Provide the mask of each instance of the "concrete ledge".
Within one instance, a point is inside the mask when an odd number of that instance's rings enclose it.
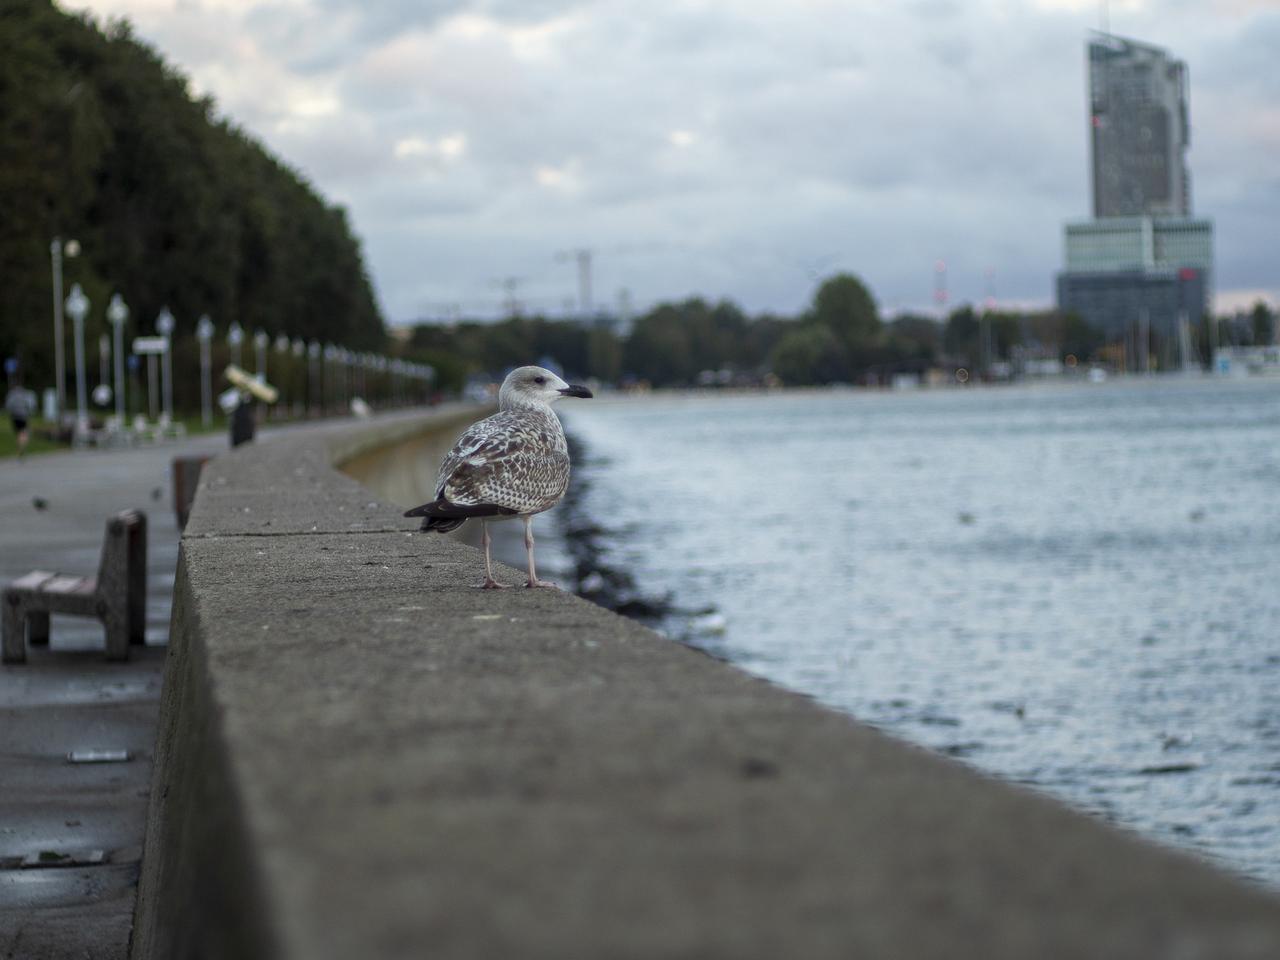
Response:
[[[1035,794],[986,780],[959,764],[905,745],[570,596],[554,591],[474,591],[479,559],[470,547],[424,534],[330,464],[365,439],[339,432],[280,437],[217,459],[206,468],[182,548],[133,951],[134,958],[651,957],[1091,957],[1270,958],[1280,956],[1280,900],[1182,855],[1151,846]],[[452,415],[444,410],[392,430],[421,430]]]

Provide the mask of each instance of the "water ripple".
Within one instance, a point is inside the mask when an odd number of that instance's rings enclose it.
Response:
[[[1107,387],[957,391],[904,395],[845,392],[708,398],[667,397],[578,405],[564,417],[575,442],[577,500],[562,512],[577,584],[684,640],[884,729],[1009,779],[1042,788],[1089,812],[1220,861],[1245,874],[1280,887],[1280,683],[1280,589],[1280,383],[1165,383],[1160,381]]]

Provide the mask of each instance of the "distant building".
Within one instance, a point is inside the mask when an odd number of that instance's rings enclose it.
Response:
[[[1112,338],[1132,338],[1140,328],[1158,337],[1183,336],[1181,321],[1196,322],[1208,311],[1212,298],[1213,262],[1213,223],[1191,217],[1190,179],[1185,157],[1189,141],[1187,67],[1155,46],[1099,33],[1087,44],[1094,219],[1064,225],[1065,270],[1057,277],[1058,309],[1074,313]]]
[[[1189,144],[1187,73],[1185,63],[1171,58],[1160,48],[1105,34],[1098,34],[1088,45],[1092,149],[1093,215],[1097,218],[1143,215],[1162,216],[1187,216],[1191,214],[1190,179],[1184,154]]]
[[[1220,348],[1214,353],[1213,364],[1215,372],[1222,376],[1242,377],[1263,375],[1280,378],[1280,347],[1272,345],[1260,346],[1228,346]]]
[[[1086,272],[1065,271],[1058,276],[1057,295],[1060,311],[1080,316],[1111,339],[1117,339],[1141,326],[1162,338],[1176,335],[1180,318],[1197,322],[1207,307],[1207,275],[1193,268],[1187,267],[1174,270],[1129,270]]]
[[[1065,228],[1065,266],[1068,271],[1086,272],[1177,269],[1191,267],[1207,273],[1213,266],[1212,222],[1208,220],[1185,217],[1155,218],[1148,216],[1106,218],[1067,224]]]

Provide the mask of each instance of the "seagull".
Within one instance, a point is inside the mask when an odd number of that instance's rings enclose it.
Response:
[[[444,459],[435,486],[435,499],[405,512],[406,517],[424,517],[422,531],[449,532],[473,517],[481,521],[486,574],[481,588],[496,589],[507,586],[493,579],[487,521],[520,517],[524,522],[524,540],[528,561],[528,588],[556,586],[537,578],[533,552],[532,517],[553,507],[563,498],[569,483],[570,463],[563,427],[550,405],[562,397],[592,398],[590,389],[569,384],[550,371],[537,366],[523,366],[508,374],[499,390],[499,412],[468,427]]]

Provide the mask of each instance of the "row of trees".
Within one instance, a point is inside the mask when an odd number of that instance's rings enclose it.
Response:
[[[66,282],[79,282],[95,306],[85,325],[90,343],[108,328],[102,311],[115,291],[133,308],[127,335],[150,334],[160,309],[167,305],[179,319],[178,341],[189,341],[196,316],[207,313],[223,328],[234,318],[246,329],[341,343],[354,350],[382,350],[387,338],[358,245],[342,208],[328,205],[307,182],[243,132],[215,115],[211,99],[192,97],[186,79],[134,36],[125,21],[100,28],[87,14],[67,15],[47,0],[0,0],[0,278],[0,356],[18,356],[33,383],[52,383],[50,243],[57,237],[78,240],[80,255],[65,259]]]
[[[84,331],[89,348],[107,328],[104,307],[118,291],[133,309],[125,336],[152,333],[162,306],[176,314],[175,358],[185,363],[196,354],[195,318],[209,313],[223,336],[232,319],[248,331],[340,344],[352,352],[391,352],[357,242],[342,208],[326,204],[307,181],[215,113],[210,99],[192,97],[186,79],[135,38],[124,21],[102,28],[86,14],[66,15],[48,0],[0,0],[0,278],[0,357],[18,357],[32,385],[52,383],[50,244],[57,238],[78,240],[79,257],[64,242],[66,286],[78,281],[94,305]],[[1103,336],[1077,318],[1055,314],[978,313],[963,305],[942,322],[921,315],[882,320],[870,291],[857,277],[844,273],[825,280],[799,317],[749,316],[733,302],[695,298],[657,305],[620,334],[611,326],[515,317],[494,324],[419,325],[398,349],[407,360],[434,365],[442,388],[460,388],[471,373],[493,374],[536,358],[552,358],[572,373],[613,382],[641,380],[657,385],[760,380],[771,374],[788,383],[882,382],[891,374],[950,364],[981,370],[1016,355],[1092,358],[1103,348]],[[1251,317],[1226,325],[1235,341],[1270,342],[1274,318],[1261,304]],[[1222,326],[1201,326],[1202,350],[1222,340]],[[182,402],[191,391],[185,383],[177,389]]]
[[[882,382],[895,372],[918,372],[947,363],[979,370],[1021,351],[1030,355],[1091,358],[1105,343],[1101,334],[1074,316],[990,312],[980,315],[967,305],[957,309],[943,322],[925,316],[905,315],[884,323],[866,284],[851,274],[838,274],[821,283],[809,307],[798,317],[789,318],[768,314],[751,318],[729,300],[713,303],[697,298],[659,305],[636,319],[626,335],[617,336],[609,325],[585,326],[576,322],[517,317],[496,323],[422,324],[414,328],[407,347],[412,356],[431,362],[441,373],[443,385],[458,387],[470,373],[498,374],[503,369],[541,357],[552,358],[574,374],[615,382],[642,380],[658,386],[687,385],[705,381],[751,382],[773,374],[786,383],[801,385],[837,382]]]

